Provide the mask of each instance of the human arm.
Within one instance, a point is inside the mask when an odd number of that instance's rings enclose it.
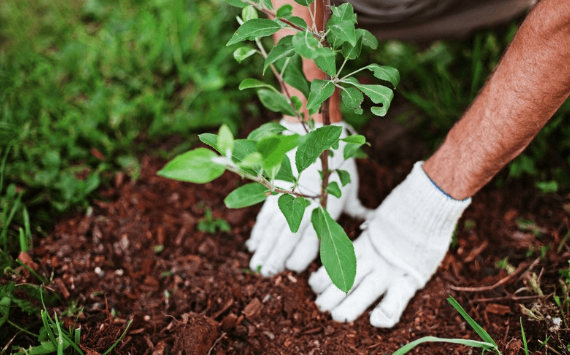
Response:
[[[440,188],[456,199],[464,199],[473,195],[495,176],[497,172],[513,159],[520,154],[570,94],[570,66],[568,62],[570,55],[570,2],[562,0],[541,0],[526,18],[491,78],[460,121],[450,130],[443,145],[437,151],[424,165],[424,170]]]
[[[347,296],[332,285],[322,268],[312,275],[308,283],[318,295],[316,302],[322,311],[330,311],[334,320],[353,321],[382,295],[383,299],[370,314],[370,324],[379,327],[391,327],[398,322],[409,300],[425,285],[445,255],[455,226],[463,211],[469,204],[470,198],[506,164],[520,153],[550,118],[570,93],[570,65],[566,64],[570,53],[570,3],[559,0],[542,0],[525,20],[495,72],[460,122],[455,125],[440,148],[424,165],[416,164],[411,174],[382,203],[368,223],[367,228],[355,242],[357,254],[357,274],[354,288]]]

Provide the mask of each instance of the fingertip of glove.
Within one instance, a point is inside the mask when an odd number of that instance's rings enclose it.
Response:
[[[374,327],[383,328],[390,328],[394,326],[394,325],[398,323],[400,317],[396,314],[392,314],[392,312],[385,310],[381,308],[377,308],[372,311],[370,315],[370,322]]]

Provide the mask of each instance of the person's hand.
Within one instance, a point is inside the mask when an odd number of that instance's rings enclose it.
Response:
[[[334,321],[349,322],[354,320],[384,294],[382,301],[370,312],[370,323],[376,327],[392,327],[398,322],[407,304],[417,291],[425,286],[445,255],[450,244],[454,228],[463,211],[470,203],[470,199],[459,201],[453,199],[441,191],[422,170],[422,162],[417,162],[408,177],[397,187],[390,194],[363,225],[364,230],[362,234],[354,243],[357,260],[357,273],[353,288],[347,295],[334,286],[323,267],[311,275],[309,283],[314,292],[318,294],[316,302],[321,311],[330,311]]]
[[[250,237],[246,244],[249,250],[254,253],[250,261],[250,268],[255,271],[261,266],[260,273],[264,276],[268,277],[287,269],[300,272],[307,268],[317,255],[319,248],[319,241],[310,221],[310,211],[318,205],[314,202],[307,208],[299,229],[297,233],[292,233],[277,203],[279,196],[269,196],[265,202],[258,216]],[[339,168],[349,172],[351,179],[350,183],[342,187],[337,174],[332,174],[329,181],[336,181],[341,188],[342,196],[337,198],[329,194],[327,208],[331,216],[336,219],[344,212],[356,218],[365,219],[372,211],[363,207],[357,197],[358,187],[358,175],[354,159],[344,160],[342,156],[343,142],[340,142],[340,148],[333,157],[329,158],[329,168],[334,169]],[[319,158],[316,164],[312,165],[302,173],[297,192],[312,195],[319,195],[322,180],[319,174],[322,165]],[[280,123],[293,132],[300,134],[305,133],[300,123],[290,123],[282,120]],[[286,154],[291,162],[295,161],[295,149]],[[276,181],[276,186],[289,187],[291,183]],[[293,174],[297,174],[295,164],[292,163]],[[333,124],[346,126],[343,122]],[[344,130],[342,137],[346,137]]]

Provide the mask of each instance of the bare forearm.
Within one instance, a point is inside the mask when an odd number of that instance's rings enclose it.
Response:
[[[472,196],[490,180],[503,167],[525,148],[570,94],[570,65],[568,61],[570,57],[570,2],[562,0],[542,0],[528,16],[523,23],[492,77],[460,121],[450,131],[443,145],[424,165],[424,169],[434,182],[455,199],[463,199]]]

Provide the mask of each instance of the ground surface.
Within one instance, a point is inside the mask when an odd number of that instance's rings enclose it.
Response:
[[[391,330],[370,327],[366,314],[350,325],[333,322],[329,315],[319,312],[314,303],[315,296],[307,283],[308,276],[320,266],[316,261],[302,274],[285,272],[268,279],[248,270],[249,253],[244,246],[260,206],[239,210],[227,210],[222,199],[241,182],[229,172],[210,184],[196,185],[166,180],[154,174],[166,161],[145,157],[141,177],[136,183],[118,175],[113,188],[102,191],[89,216],[80,215],[58,222],[50,238],[37,241],[31,256],[38,262],[37,271],[54,276],[51,288],[61,295],[63,302],[49,311],[65,312],[73,300],[86,309],[79,319],[83,332],[82,346],[92,354],[106,350],[118,337],[129,319],[135,320],[114,353],[123,354],[390,354],[403,345],[422,336],[480,339],[445,299],[451,294],[496,341],[504,354],[523,354],[519,319],[522,315],[527,338],[533,347],[550,336],[549,345],[570,343],[570,332],[555,327],[552,319],[533,321],[522,313],[522,306],[539,313],[552,304],[552,294],[560,291],[558,270],[564,267],[570,257],[568,243],[557,250],[570,225],[570,215],[563,207],[569,201],[558,195],[542,195],[523,181],[509,183],[503,190],[490,186],[476,196],[458,226],[457,239],[435,276],[412,300],[399,323]],[[358,161],[361,180],[360,196],[366,206],[374,207],[406,176],[415,161],[425,156],[427,151],[399,126],[387,131],[386,125],[372,122],[363,129],[372,144],[369,161]],[[457,345],[430,344],[417,347],[412,354],[465,354],[481,352]],[[227,219],[231,232],[206,233],[197,229],[208,207],[215,218]],[[359,235],[359,222],[343,216],[341,222],[352,239]],[[512,276],[495,264],[506,257],[516,271]],[[531,290],[533,274],[544,295]],[[15,342],[25,343],[25,335],[19,335]],[[524,224],[521,219],[534,222]]]

